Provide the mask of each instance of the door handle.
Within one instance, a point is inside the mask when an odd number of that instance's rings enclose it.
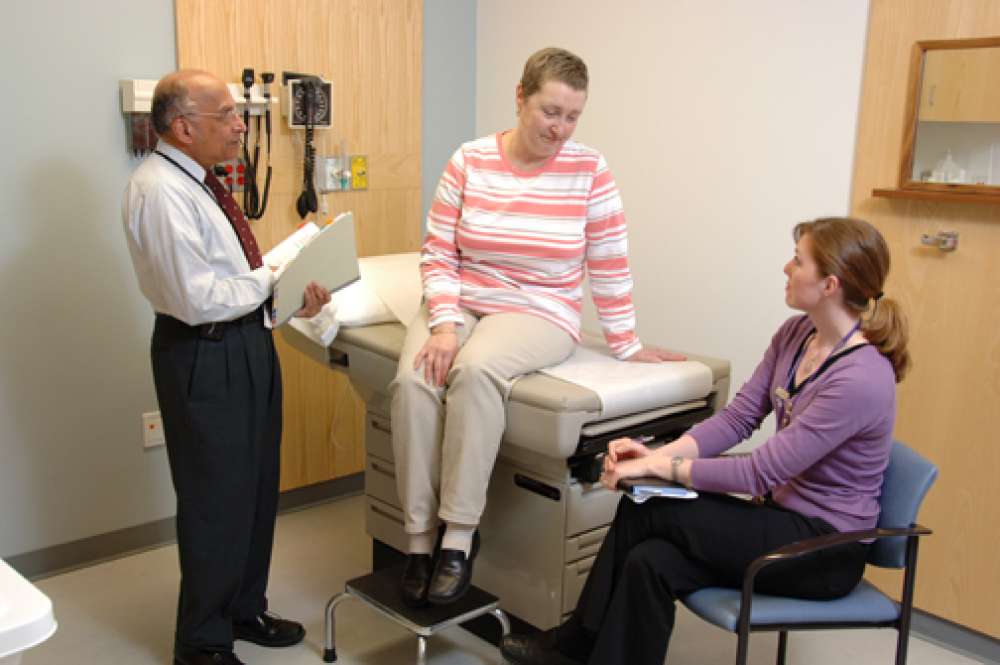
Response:
[[[920,243],[926,246],[935,247],[944,252],[949,252],[954,251],[957,247],[959,235],[958,231],[941,231],[934,235],[926,234],[922,234]]]

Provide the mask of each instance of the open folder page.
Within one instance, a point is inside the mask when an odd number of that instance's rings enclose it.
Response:
[[[698,497],[697,492],[680,485],[658,477],[639,477],[641,478],[623,479],[618,482],[618,488],[627,494],[635,503],[641,503],[650,498],[658,497],[680,499],[693,499]]]
[[[317,232],[301,230],[287,239],[265,257],[265,263],[272,266],[271,259],[281,266],[273,294],[272,318],[275,327],[286,323],[303,304],[303,294],[308,283],[315,281],[332,293],[358,280],[359,276],[353,214],[348,212],[340,215],[332,222]]]

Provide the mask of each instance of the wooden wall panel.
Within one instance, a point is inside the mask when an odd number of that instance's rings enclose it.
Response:
[[[180,66],[206,69],[228,81],[239,82],[243,67],[274,72],[279,83],[282,70],[317,74],[334,83],[333,129],[315,131],[317,154],[332,154],[344,140],[349,153],[369,156],[369,190],[327,196],[330,207],[324,221],[347,209],[355,212],[361,256],[418,250],[421,236],[420,204],[422,0],[176,0],[178,59]],[[285,395],[282,490],[299,487],[362,470],[363,466],[363,405],[344,379],[300,355],[276,337],[283,367]],[[262,248],[269,248],[293,231],[301,221],[293,207],[302,187],[303,131],[289,129],[279,111],[274,117],[272,195],[265,218],[252,224]]]
[[[913,372],[900,387],[897,436],[935,462],[942,472],[923,509],[919,520],[936,531],[921,546],[915,605],[936,615],[995,637],[1000,637],[1000,605],[995,597],[1000,586],[1000,569],[994,561],[1000,546],[1000,505],[994,488],[1000,469],[1000,448],[997,444],[1000,417],[1000,273],[995,268],[1000,249],[1000,206],[879,199],[871,196],[872,188],[896,186],[905,124],[904,119],[912,43],[921,40],[1000,36],[1000,3],[990,0],[872,0],[852,197],[852,214],[872,221],[885,234],[893,255],[893,267],[886,293],[904,302],[911,320],[911,348],[915,362]],[[952,229],[960,232],[959,249],[949,255],[920,245],[920,234]],[[884,589],[899,590],[900,576],[880,573],[871,575]]]

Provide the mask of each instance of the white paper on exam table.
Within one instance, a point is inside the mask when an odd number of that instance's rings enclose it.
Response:
[[[287,322],[302,305],[302,295],[308,283],[315,281],[331,292],[335,291],[357,280],[359,276],[354,227],[353,213],[348,212],[340,215],[331,223],[312,236],[283,268],[274,289],[272,312],[275,327]]]
[[[648,410],[668,404],[676,404],[706,397],[711,391],[713,383],[711,370],[704,364],[694,361],[650,363],[619,361],[605,347],[593,348],[588,341],[577,346],[569,358],[558,365],[540,370],[547,374],[590,389],[600,397],[602,405],[601,417],[613,418]]]

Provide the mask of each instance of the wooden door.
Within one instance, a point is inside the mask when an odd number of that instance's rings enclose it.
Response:
[[[368,155],[369,190],[328,195],[330,209],[320,222],[348,209],[355,213],[359,254],[364,256],[418,250],[421,236],[421,112],[422,0],[176,0],[178,60],[180,66],[206,69],[231,82],[239,82],[243,67],[276,73],[272,94],[279,93],[282,70],[315,74],[333,82],[333,127],[314,132],[318,155],[330,155],[344,142],[349,153]],[[345,378],[305,357],[276,336],[284,378],[284,433],[282,447],[282,491],[362,471],[364,407]],[[303,131],[290,129],[279,112],[274,121],[273,152],[274,176],[267,213],[252,228],[265,251],[291,233],[301,222],[293,206],[303,186]]]
[[[903,134],[910,54],[914,41],[995,36],[1000,34],[1000,4],[990,0],[872,0],[852,198],[852,214],[876,223],[891,245],[893,265],[886,293],[904,303],[910,317],[914,369],[899,389],[897,436],[939,465],[940,477],[924,505],[919,520],[936,532],[921,544],[915,603],[922,610],[995,637],[1000,637],[1000,567],[995,563],[1000,544],[1000,501],[995,490],[1000,469],[1000,270],[1000,206],[872,198],[872,188],[896,185]],[[920,236],[943,230],[954,230],[961,234],[957,251],[947,254],[921,245]],[[871,574],[883,588],[898,590],[901,579],[895,574]]]

